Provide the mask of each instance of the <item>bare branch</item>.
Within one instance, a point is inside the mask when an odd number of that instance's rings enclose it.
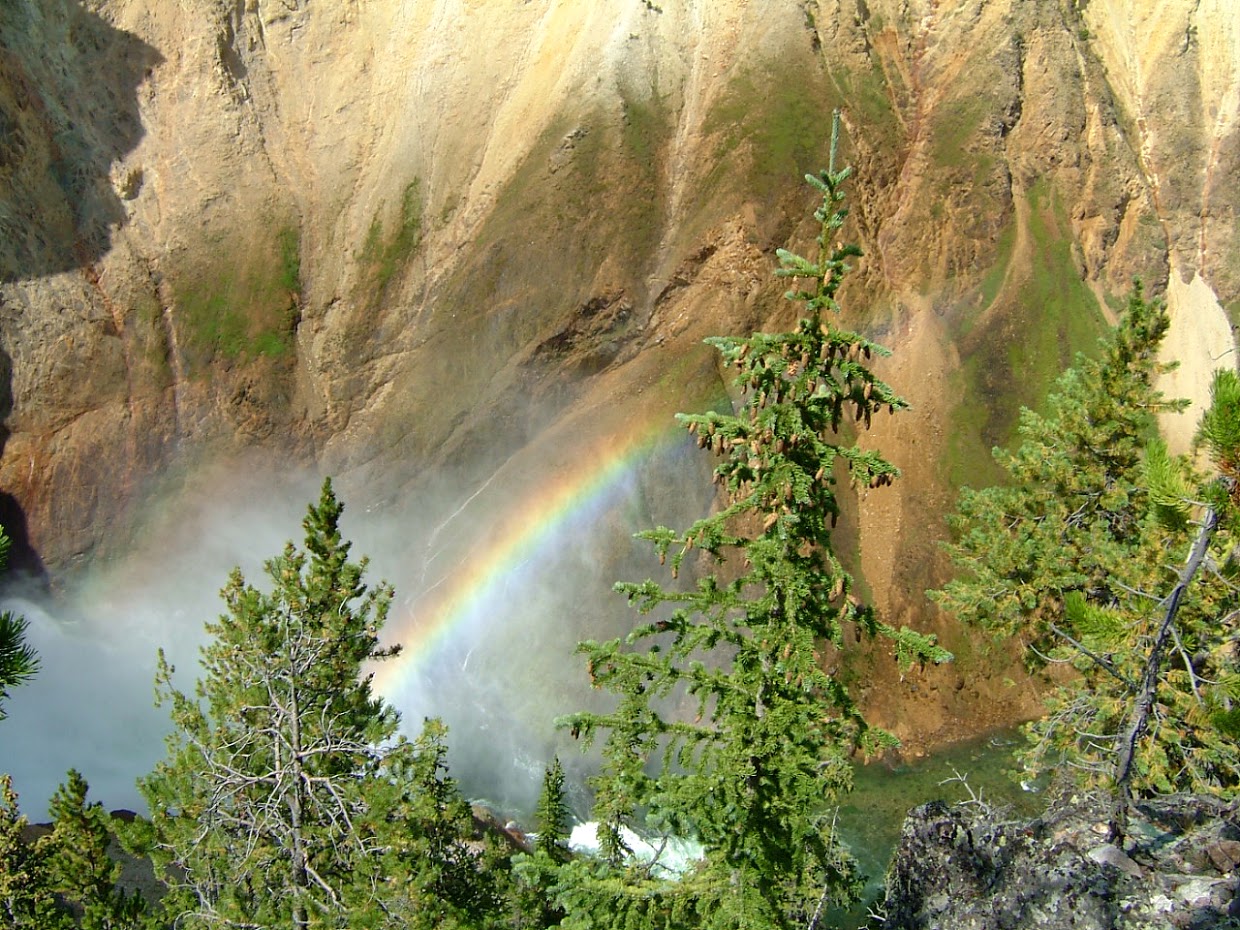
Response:
[[[1135,690],[1135,683],[1126,678],[1114,665],[1111,661],[1094,653],[1055,624],[1048,624],[1050,630],[1067,641],[1084,655],[1130,690]]]

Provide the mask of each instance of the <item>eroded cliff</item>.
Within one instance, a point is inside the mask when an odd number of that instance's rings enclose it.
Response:
[[[49,0],[0,8],[0,366],[5,379],[0,521],[26,527],[30,552],[54,566],[127,547],[137,511],[156,479],[254,448],[339,475],[346,497],[380,503],[424,487],[446,468],[467,489],[503,467],[505,492],[544,480],[577,447],[610,440],[723,395],[723,382],[702,336],[787,323],[789,313],[770,274],[775,247],[802,243],[811,198],[796,179],[825,163],[830,110],[843,108],[856,179],[851,234],[867,252],[845,296],[852,320],[895,350],[883,372],[914,408],[871,436],[906,473],[901,483],[857,502],[859,551],[876,603],[893,621],[925,622],[924,589],[941,577],[936,542],[957,483],[986,481],[989,447],[1008,438],[1018,405],[1035,403],[1075,350],[1088,348],[1137,275],[1170,299],[1176,324],[1169,349],[1183,364],[1175,391],[1201,397],[1203,377],[1233,349],[1228,314],[1240,309],[1240,251],[1235,240],[1240,164],[1240,27],[1226,0],[1152,3],[1069,0],[680,0],[676,2],[305,0]]]

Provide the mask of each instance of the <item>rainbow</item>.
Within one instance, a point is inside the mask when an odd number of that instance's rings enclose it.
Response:
[[[638,465],[655,454],[685,442],[685,433],[664,415],[654,423],[574,450],[571,461],[540,471],[537,481],[526,480],[523,484],[534,486],[513,502],[505,502],[502,513],[487,513],[487,519],[492,521],[481,540],[475,542],[454,570],[421,594],[391,622],[385,638],[402,644],[400,655],[377,666],[373,682],[378,692],[399,705],[397,694],[414,681],[454,630],[487,613],[487,607],[508,598],[526,563],[537,562],[540,552],[573,538],[572,531],[591,522],[620,499]],[[453,516],[462,515],[482,493],[480,489]]]

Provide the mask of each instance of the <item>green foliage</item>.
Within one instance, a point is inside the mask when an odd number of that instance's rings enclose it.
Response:
[[[152,810],[144,842],[170,890],[164,901],[166,916],[180,927],[253,926],[310,927],[405,926],[407,914],[438,894],[456,891],[409,874],[414,861],[403,853],[419,844],[418,869],[450,870],[451,843],[437,829],[460,826],[462,815],[452,787],[442,779],[442,731],[431,726],[416,745],[396,737],[397,715],[372,694],[368,664],[395,654],[377,643],[393,592],[387,585],[365,585],[366,560],[354,562],[338,528],[342,509],[328,481],[304,521],[305,549],[289,545],[265,566],[273,591],[264,594],[235,571],[222,593],[228,612],[206,627],[212,641],[202,649],[203,674],[193,698],[171,686],[172,669],[161,654],[156,693],[170,707],[173,725],[166,758],[139,785]]]
[[[1158,302],[1146,302],[1138,288],[1119,327],[1104,345],[1100,359],[1078,356],[1076,367],[1063,374],[1047,402],[1046,416],[1022,409],[1018,429],[1021,444],[1013,451],[995,449],[994,455],[1008,477],[1008,484],[979,490],[963,489],[956,513],[948,518],[956,540],[947,548],[962,575],[930,596],[956,615],[1003,635],[1024,634],[1036,648],[1048,649],[1058,645],[1048,625],[1062,614],[1064,593],[1075,589],[1095,595],[1094,600],[1113,601],[1114,568],[1128,559],[1146,510],[1142,478],[1143,448],[1155,430],[1154,413],[1169,407],[1152,385],[1161,368],[1156,353],[1167,327],[1166,311]]]
[[[1234,370],[1217,370],[1211,386],[1211,406],[1204,414],[1198,431],[1198,443],[1205,447],[1220,472],[1225,476],[1234,477],[1240,473],[1240,378]]]
[[[1161,523],[1180,529],[1185,528],[1191,515],[1191,507],[1188,502],[1190,492],[1182,464],[1171,456],[1164,441],[1154,439],[1148,444],[1144,466],[1144,486],[1149,496],[1150,504]]]
[[[446,775],[447,730],[439,720],[428,719],[409,751],[396,756],[390,768],[390,790],[396,800],[389,818],[400,827],[388,838],[382,873],[399,893],[388,905],[394,925],[412,930],[477,926],[483,918],[497,914],[501,904],[498,868],[492,867],[468,844],[473,830],[471,810],[454,781]]]
[[[1164,600],[1178,581],[1176,573],[1196,535],[1203,502],[1218,500],[1218,484],[1193,473],[1187,461],[1172,457],[1156,438],[1155,414],[1184,404],[1165,400],[1153,385],[1163,367],[1156,357],[1169,320],[1161,302],[1145,300],[1138,286],[1118,327],[1103,343],[1099,359],[1083,358],[1059,379],[1044,416],[1022,410],[1016,449],[994,451],[1009,483],[980,490],[965,489],[951,519],[954,541],[948,548],[960,575],[931,597],[966,622],[976,623],[1003,637],[1019,636],[1033,665],[1070,662],[1081,676],[1051,692],[1046,718],[1031,725],[1026,764],[1035,773],[1071,767],[1086,781],[1110,781],[1120,736],[1128,725],[1144,681],[1166,611]],[[1227,575],[1230,527],[1225,519],[1214,536],[1211,562],[1220,567],[1185,590],[1178,602],[1172,657],[1158,681],[1148,736],[1136,749],[1132,787],[1139,792],[1228,790],[1240,776],[1240,757],[1225,730],[1235,699],[1224,686],[1235,670],[1233,622],[1240,603]],[[1227,473],[1227,444],[1240,437],[1224,385],[1203,424],[1203,438],[1220,472]]]
[[[39,848],[47,857],[49,880],[55,891],[81,915],[76,925],[83,930],[121,930],[140,927],[147,904],[137,892],[127,894],[116,887],[122,872],[121,864],[107,854],[112,840],[112,821],[99,803],[86,803],[87,783],[77,771],[69,770],[66,782],[59,787],[51,799],[50,810],[54,824],[53,831],[39,840]]]
[[[39,670],[38,656],[25,640],[28,624],[25,619],[10,612],[0,612],[0,721],[7,716],[4,703],[8,698],[10,688],[30,680]],[[0,571],[5,566],[11,541],[0,528]]]
[[[35,651],[24,641],[29,623],[23,618],[6,611],[0,613],[0,720],[4,720],[7,715],[3,702],[8,699],[10,688],[30,680],[38,671],[39,661]]]
[[[1016,339],[1000,336],[1007,349],[1008,372],[1002,382],[1008,394],[1015,388],[1015,400],[1028,406],[1039,405],[1043,394],[1059,372],[1073,360],[1072,350],[1095,343],[1102,330],[1102,317],[1095,295],[1082,280],[1072,254],[1072,239],[1065,210],[1058,192],[1039,180],[1028,190],[1029,210],[1027,230],[1032,246],[1028,280],[1022,280],[1020,302],[1025,319],[1021,322],[1025,338]]]
[[[395,229],[390,235],[385,235],[382,219],[376,213],[364,241],[360,258],[371,274],[375,295],[381,294],[397,271],[404,265],[421,243],[423,214],[419,179],[415,178],[403,190],[399,215]]]
[[[781,249],[779,275],[793,280],[787,298],[804,304],[806,315],[792,332],[708,340],[739,373],[735,382],[747,398],[739,414],[681,415],[681,422],[721,459],[714,476],[726,494],[725,507],[681,533],[662,527],[643,533],[676,578],[695,549],[707,567],[726,565],[732,581],[713,573],[671,589],[651,580],[616,585],[648,620],[621,641],[582,643],[593,684],[615,694],[619,703],[610,713],[574,715],[563,723],[588,742],[602,735],[603,771],[593,779],[602,858],[572,862],[560,870],[556,894],[568,927],[791,927],[824,895],[843,900],[855,892],[855,869],[830,828],[826,807],[851,785],[850,753],[893,745],[891,736],[868,727],[839,679],[824,671],[819,645],[827,641],[842,649],[845,628],[891,639],[905,663],[949,658],[930,638],[888,626],[852,595],[853,581],[832,550],[830,530],[841,512],[834,485],[840,475],[865,488],[887,485],[899,472],[879,455],[843,439],[842,431],[884,408],[892,412],[907,405],[864,364],[881,347],[834,324],[837,290],[857,247],[834,242],[846,214],[840,204],[849,170],[835,171],[833,138],[831,166],[808,180],[822,196],[816,252],[811,260]],[[703,845],[703,861],[679,878],[629,856],[625,830],[645,835],[693,838]]]
[[[49,871],[47,848],[28,841],[23,834],[28,825],[26,818],[19,813],[17,796],[8,775],[0,775],[0,925],[13,930],[56,930],[73,926],[57,907]]]
[[[513,869],[516,880],[516,904],[520,926],[547,927],[560,926],[565,912],[554,901],[562,877],[561,868],[572,860],[568,845],[571,816],[565,800],[564,772],[558,756],[544,772],[543,785],[535,815],[538,833],[532,854],[521,854],[514,858]]]
[[[18,799],[8,775],[0,776],[0,925],[15,930],[137,930],[144,925],[145,903],[136,893],[127,894],[116,887],[122,867],[106,854],[111,843],[110,820],[99,804],[86,804],[87,785],[78,772],[70,770],[66,784],[60,786],[51,800],[52,831],[36,838],[28,835],[28,820],[18,812]]]
[[[965,292],[958,329],[962,338],[962,365],[951,378],[951,391],[958,399],[945,432],[948,440],[943,470],[954,486],[1003,481],[1002,472],[988,459],[992,445],[1019,442],[1019,410],[1023,405],[1044,413],[1044,400],[1062,370],[1074,362],[1074,350],[1094,347],[1105,326],[1096,297],[1077,273],[1068,219],[1061,196],[1045,183],[1036,182],[1027,190],[1027,209],[1016,213],[994,240],[993,258],[988,271],[979,279],[975,290]],[[1032,245],[1028,262],[1012,263],[1016,243],[1023,238]],[[974,196],[986,197],[985,186],[974,186]],[[1014,326],[1020,331],[1020,339],[1011,338]]]
[[[543,785],[535,815],[538,831],[536,849],[546,854],[553,862],[564,862],[569,858],[568,841],[570,833],[571,813],[567,805],[565,791],[565,774],[558,756],[544,773]]]

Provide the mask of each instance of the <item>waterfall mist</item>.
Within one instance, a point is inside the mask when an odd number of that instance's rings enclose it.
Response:
[[[383,639],[408,644],[396,670],[378,672],[378,689],[401,712],[404,732],[416,736],[424,717],[441,716],[449,726],[450,770],[467,795],[518,815],[533,808],[545,764],[558,752],[573,781],[579,782],[587,764],[569,738],[554,728],[555,716],[592,706],[605,697],[592,693],[575,645],[580,639],[622,636],[634,618],[611,584],[651,576],[660,570],[648,546],[631,534],[660,522],[678,526],[710,507],[709,460],[678,442],[635,463],[599,499],[568,513],[548,534],[511,540],[512,561],[475,584],[482,593],[449,617],[441,636],[419,644],[419,628],[443,589],[487,559],[497,528],[538,490],[497,473],[479,485],[396,502],[371,500],[346,477],[335,484],[345,508],[341,531],[353,544],[352,557],[370,556],[369,582],[388,580],[397,591]],[[29,619],[28,639],[40,655],[41,668],[35,680],[13,689],[0,730],[0,770],[12,773],[26,815],[44,819],[47,800],[70,766],[82,772],[104,807],[146,811],[134,782],[163,756],[169,713],[152,705],[156,653],[162,648],[176,667],[176,687],[192,693],[206,623],[224,608],[218,594],[235,565],[253,585],[268,588],[261,563],[280,552],[287,539],[301,545],[301,518],[319,490],[318,477],[231,467],[197,475],[171,497],[154,501],[134,549],[123,561],[96,565],[54,598],[11,590],[4,606]]]

